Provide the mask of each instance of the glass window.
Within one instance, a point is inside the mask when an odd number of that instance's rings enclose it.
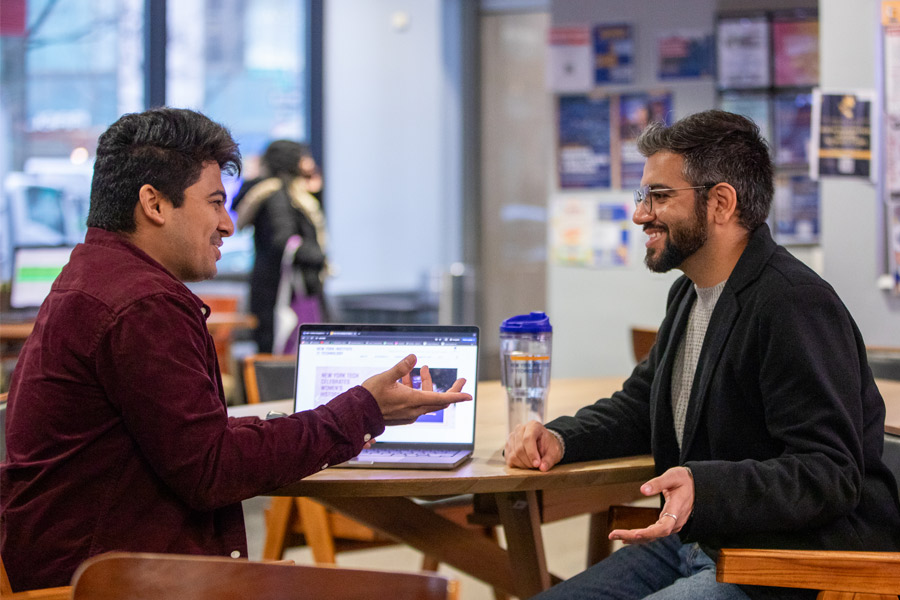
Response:
[[[77,242],[83,237],[93,160],[98,136],[122,113],[141,110],[143,106],[143,15],[143,0],[7,0],[2,7],[7,12],[0,35],[0,141],[0,186],[0,263],[3,279],[8,279],[12,246]]]
[[[166,98],[169,105],[196,109],[228,127],[239,144],[244,160],[243,179],[257,176],[259,157],[271,140],[283,138],[298,141],[309,141],[309,106],[307,56],[308,0],[180,0],[168,3],[168,26]],[[219,274],[249,271],[252,266],[252,232],[246,230],[226,239]],[[233,198],[239,189],[241,180],[225,181],[228,198]]]

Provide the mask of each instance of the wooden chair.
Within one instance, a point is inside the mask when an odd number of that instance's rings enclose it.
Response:
[[[245,397],[248,404],[293,398],[294,392],[294,386],[296,357],[292,355],[254,354],[244,358],[243,372],[245,392]]]
[[[894,380],[900,381],[900,347],[867,347],[867,360],[875,378]]]
[[[5,567],[0,557],[0,596],[5,600],[67,600],[71,598],[72,590],[71,586],[38,589],[13,593]]]
[[[336,564],[336,553],[395,544],[394,540],[309,498],[297,497],[273,497],[266,514],[266,535],[263,551],[263,560],[279,560],[287,547],[305,544],[310,547],[315,561],[320,564]],[[293,397],[295,361],[294,356],[259,354],[244,358],[245,394],[249,404]],[[495,524],[469,524],[468,517],[473,511],[471,496],[456,497],[423,502],[442,516],[460,524],[479,529],[487,536],[496,540]],[[422,570],[435,571],[438,567],[438,561],[428,556],[424,556]],[[495,592],[496,598],[505,598],[501,592]]]
[[[631,327],[631,334],[633,354],[636,362],[640,363],[649,355],[650,351],[655,343],[657,335],[657,330],[635,327]]]
[[[96,556],[83,563],[73,577],[73,600],[246,600],[310,600],[324,598],[339,600],[371,600],[372,596],[404,600],[456,600],[459,596],[457,583],[435,574],[387,572],[328,567],[299,566],[216,557],[115,552]]]
[[[231,345],[233,333],[233,328],[229,327],[221,327],[216,330],[213,338],[220,366],[220,370],[223,375],[230,375],[232,372],[232,362]],[[202,295],[201,298],[203,302],[209,306],[212,313],[228,313],[233,314],[238,312],[239,300],[238,296],[222,295]]]

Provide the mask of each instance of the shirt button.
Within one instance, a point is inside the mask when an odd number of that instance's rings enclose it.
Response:
[[[364,435],[364,442],[368,442],[370,441],[372,437],[370,433],[369,435],[368,433]]]
[[[230,554],[231,558],[240,558],[241,554],[240,552],[241,551],[235,550]]]
[[[326,464],[322,465],[321,469],[323,470],[327,468],[329,466],[328,463],[324,463]]]

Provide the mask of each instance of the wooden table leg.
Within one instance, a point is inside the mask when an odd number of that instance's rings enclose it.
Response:
[[[475,530],[465,528],[406,498],[398,497],[328,497],[317,500],[394,539],[411,546],[486,583],[507,593],[520,596],[518,581],[514,578],[508,553],[495,543]],[[517,517],[511,515],[511,522]]]
[[[541,521],[536,491],[523,492],[507,492],[495,494],[501,521],[504,528],[512,570],[517,590],[517,595],[521,598],[528,598],[550,587],[551,578],[547,568],[541,529]]]

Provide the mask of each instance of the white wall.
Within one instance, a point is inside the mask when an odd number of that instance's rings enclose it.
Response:
[[[628,328],[632,325],[658,325],[663,316],[667,287],[680,272],[664,275],[650,274],[642,264],[644,235],[634,226],[634,264],[626,269],[594,271],[550,265],[548,272],[548,309],[554,328],[554,377],[572,377],[626,374],[633,365]],[[900,300],[876,288],[880,263],[876,189],[866,182],[825,180],[822,184],[822,250],[800,257],[815,263],[849,308],[869,345],[900,345]],[[614,0],[559,0],[552,3],[553,24],[633,22],[638,43],[637,70],[639,78],[632,89],[669,87],[674,93],[676,118],[717,105],[713,82],[661,84],[654,79],[656,36],[659,31],[677,28],[711,29],[717,8],[729,9],[779,7],[785,3],[757,0],[709,0],[638,2],[621,2]],[[821,82],[824,88],[874,89],[878,0],[820,0]],[[608,192],[601,196],[628,199],[628,193]]]
[[[459,104],[459,0],[329,0],[324,3],[324,126],[326,209],[331,240],[329,258],[339,271],[328,283],[330,294],[421,289],[424,277],[431,269],[444,267],[461,256],[460,205],[461,110]],[[395,20],[407,16],[407,27],[397,27]]]
[[[821,184],[822,205],[823,277],[832,284],[853,315],[869,346],[900,346],[900,299],[876,288],[875,281],[879,275],[883,250],[877,228],[879,199],[875,186],[866,182],[825,180]],[[879,0],[819,0],[822,90],[874,89],[876,85],[876,53],[879,30]]]

